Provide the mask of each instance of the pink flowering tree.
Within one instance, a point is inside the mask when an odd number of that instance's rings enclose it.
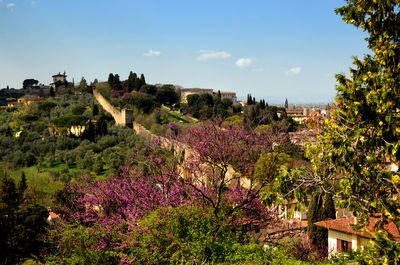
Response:
[[[192,187],[213,210],[214,216],[224,218],[225,222],[230,221],[238,222],[234,217],[241,216],[243,221],[250,221],[256,219],[272,220],[274,216],[273,212],[261,204],[260,193],[270,185],[277,174],[280,162],[279,153],[274,152],[274,147],[279,145],[288,140],[287,134],[276,131],[265,133],[255,131],[242,125],[225,128],[220,128],[216,122],[206,122],[200,126],[192,129],[184,136],[183,141],[190,147],[186,151],[190,152],[186,161],[186,168],[189,172],[185,182]],[[263,154],[264,160],[261,166],[258,162]],[[255,174],[256,165],[262,169],[257,171],[259,174]]]

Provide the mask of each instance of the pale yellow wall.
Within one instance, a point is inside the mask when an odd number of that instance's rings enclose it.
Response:
[[[181,91],[181,103],[187,103],[187,96],[195,94],[202,94],[204,93],[213,95],[211,94],[214,92],[210,91]]]
[[[234,94],[221,94],[221,98],[223,99],[224,98],[230,98],[234,104],[235,102],[236,104],[237,100],[236,95]]]
[[[364,249],[365,246],[371,246],[371,245],[368,238],[362,237],[356,234],[351,234],[334,230],[329,229],[328,232],[328,246],[329,256],[330,256],[337,253],[337,239],[344,240],[350,242],[352,242],[352,249],[355,250],[360,249]]]

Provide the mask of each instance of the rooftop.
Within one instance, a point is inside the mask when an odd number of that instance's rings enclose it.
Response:
[[[220,91],[221,94],[236,95],[236,92],[224,92]]]
[[[196,88],[185,88],[180,90],[183,92],[196,92],[207,91],[212,92],[213,90],[214,89],[210,89]]]
[[[343,232],[351,234],[356,234],[367,238],[371,238],[371,235],[367,232],[356,231],[349,225],[355,224],[355,220],[354,216],[349,218],[333,219],[321,221],[314,224],[325,228]],[[390,221],[384,225],[384,230],[388,232],[393,239],[397,242],[400,242],[400,234],[398,229],[394,222]],[[369,222],[367,229],[372,232],[376,230],[375,226],[379,218],[374,217],[370,217]]]

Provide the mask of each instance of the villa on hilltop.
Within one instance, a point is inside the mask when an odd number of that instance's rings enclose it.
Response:
[[[213,96],[218,94],[218,92],[214,92],[213,89],[192,88],[183,88],[185,89],[181,89],[181,103],[187,103],[187,96],[195,94],[209,94]],[[221,90],[220,95],[221,93],[221,99],[228,98],[230,98],[234,104],[235,103],[237,102],[236,92],[222,92]]]

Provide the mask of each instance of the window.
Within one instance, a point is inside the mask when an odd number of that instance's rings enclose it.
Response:
[[[347,241],[339,239],[337,239],[337,252],[348,252],[352,250],[352,242]]]

